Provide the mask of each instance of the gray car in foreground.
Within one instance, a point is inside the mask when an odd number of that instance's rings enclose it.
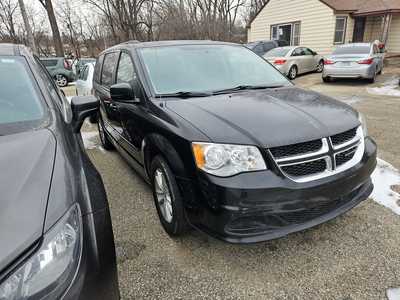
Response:
[[[323,81],[326,82],[333,78],[360,78],[367,79],[372,83],[376,80],[376,75],[381,73],[383,69],[383,54],[380,53],[378,48],[375,44],[369,43],[354,43],[350,44],[342,45],[335,49],[331,55],[324,60],[324,70],[322,76]]]
[[[322,72],[324,65],[323,57],[319,55],[314,51],[310,49],[305,47],[293,46],[283,47],[275,48],[271,50],[264,55],[264,58],[272,64],[283,74],[287,76],[292,80],[296,78],[298,74],[301,74],[309,72]]]

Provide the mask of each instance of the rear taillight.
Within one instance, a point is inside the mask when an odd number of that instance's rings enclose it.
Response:
[[[334,61],[327,59],[324,60],[324,65],[331,65],[335,63]]]
[[[68,61],[66,60],[64,60],[64,68],[69,70],[73,69],[72,68]]]
[[[274,62],[275,65],[282,65],[286,63],[286,60],[284,59],[276,59]]]
[[[365,64],[369,65],[373,63],[373,59],[372,58],[368,58],[368,59],[358,61],[357,63],[360,64]]]

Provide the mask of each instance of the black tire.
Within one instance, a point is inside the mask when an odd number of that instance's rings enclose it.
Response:
[[[368,83],[375,83],[377,74],[377,73],[375,70],[374,76],[371,78],[369,78],[367,79]]]
[[[289,70],[288,74],[288,78],[291,80],[294,80],[297,76],[298,71],[297,66],[293,65]]]
[[[330,77],[322,77],[323,82],[327,83],[331,81]]]
[[[61,74],[58,74],[54,76],[55,81],[58,86],[61,87],[66,87],[68,85],[68,81],[67,77]]]
[[[107,134],[104,128],[104,125],[100,117],[98,119],[97,117],[97,122],[99,134],[100,140],[102,145],[105,150],[113,150],[114,148],[114,146],[107,135]]]
[[[95,124],[98,123],[98,114],[96,114],[98,113],[94,114],[89,117],[89,121],[91,124]]]
[[[381,68],[377,74],[380,75],[382,74],[383,68],[382,66]]]
[[[324,61],[322,60],[320,60],[317,67],[316,72],[318,73],[322,73],[324,68]]]
[[[160,155],[156,155],[152,161],[150,168],[150,178],[152,185],[153,196],[160,222],[162,226],[169,236],[175,237],[183,235],[189,231],[189,226],[186,219],[183,202],[175,177],[165,159]],[[162,206],[166,199],[165,197],[162,203],[157,194],[156,174],[160,174],[158,172],[162,172],[164,182],[163,187],[168,189],[169,195],[170,196],[168,202],[172,212],[169,213],[170,221],[163,215],[163,210]],[[167,213],[165,209],[164,213]]]

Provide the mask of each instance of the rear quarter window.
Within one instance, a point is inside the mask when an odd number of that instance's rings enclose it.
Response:
[[[102,70],[101,80],[101,84],[108,87],[112,85],[114,81],[114,78],[113,78],[117,63],[118,62],[119,52],[113,52],[111,53],[105,54]]]

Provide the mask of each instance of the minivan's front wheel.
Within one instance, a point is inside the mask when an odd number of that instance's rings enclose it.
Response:
[[[188,230],[189,226],[188,226],[184,212],[183,202],[175,177],[167,163],[159,154],[153,160],[151,164],[150,172],[154,201],[160,221],[165,231],[171,236],[179,236],[185,234]]]

